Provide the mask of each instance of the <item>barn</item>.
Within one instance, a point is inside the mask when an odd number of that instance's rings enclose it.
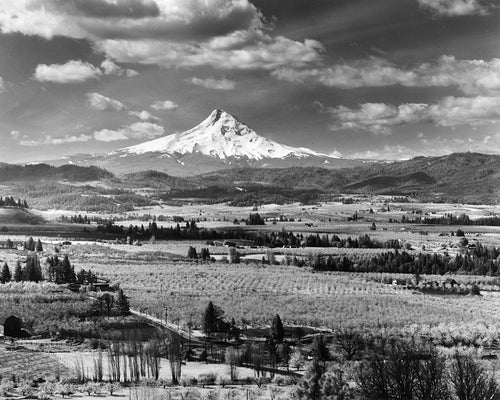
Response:
[[[0,315],[0,336],[16,337],[16,338],[24,336],[21,319],[13,315]]]

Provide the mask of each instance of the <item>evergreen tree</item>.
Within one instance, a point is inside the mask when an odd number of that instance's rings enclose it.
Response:
[[[221,310],[217,310],[212,301],[209,301],[207,308],[205,309],[203,321],[203,331],[209,338],[212,333],[217,331],[222,314]]]
[[[36,282],[38,282],[42,280],[42,274],[40,264],[37,256],[31,256],[27,258],[26,265],[24,271],[24,280]]]
[[[23,271],[21,265],[19,261],[17,261],[16,267],[14,273],[14,281],[16,282],[20,282],[24,280]]]
[[[36,245],[35,250],[38,252],[42,252],[43,250],[43,248],[42,243],[40,239],[38,239]]]
[[[0,283],[6,283],[10,282],[12,277],[11,274],[10,270],[7,263],[4,263],[0,275]]]
[[[195,247],[191,246],[190,246],[188,250],[187,257],[191,259],[197,259],[198,257],[197,252]]]
[[[280,317],[277,313],[273,319],[271,327],[271,336],[275,343],[282,343],[284,339],[285,334],[284,327]]]
[[[325,340],[324,336],[320,334],[314,338],[312,345],[312,355],[314,359],[322,363],[324,366],[326,362],[331,360],[331,356],[330,351]]]
[[[62,273],[63,281],[67,283],[72,282],[74,282],[76,279],[74,268],[70,263],[68,255],[66,254],[63,260],[62,265]]]
[[[29,237],[27,241],[24,242],[24,249],[30,251],[34,251],[35,249],[35,243],[32,237]]]
[[[125,315],[129,315],[130,313],[130,304],[128,299],[125,295],[122,289],[120,288],[118,292],[117,297],[115,303],[115,307],[117,311],[118,314],[123,316]]]

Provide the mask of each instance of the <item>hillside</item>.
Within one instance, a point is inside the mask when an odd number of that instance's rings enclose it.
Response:
[[[350,190],[363,193],[371,193],[410,194],[426,200],[441,200],[461,202],[496,203],[500,197],[500,156],[466,152],[468,153],[456,153],[439,157],[419,157],[406,161],[384,164],[378,164],[365,168],[357,169],[357,175],[366,173],[365,179],[356,180],[345,187]]]
[[[196,177],[199,181],[211,186],[227,187],[233,185],[243,188],[255,188],[259,184],[269,192],[271,187],[283,189],[300,190],[318,190],[322,192],[403,195],[409,195],[422,200],[483,203],[496,203],[500,197],[500,156],[474,153],[455,153],[446,156],[438,157],[419,157],[411,160],[391,163],[379,163],[367,164],[359,167],[334,170],[320,168],[250,169],[236,169],[205,174]]]
[[[45,209],[54,207],[77,210],[95,210],[120,211],[131,210],[135,207],[155,204],[157,200],[194,199],[211,202],[228,201],[238,205],[251,205],[255,203],[284,202],[295,201],[308,202],[320,200],[322,194],[358,193],[365,194],[405,195],[425,201],[439,201],[496,204],[500,196],[500,156],[471,153],[458,153],[440,157],[418,157],[411,160],[391,163],[371,163],[356,167],[337,169],[314,167],[268,168],[238,168],[215,171],[191,177],[178,177],[159,171],[150,170],[129,173],[118,177],[107,171],[96,167],[80,167],[72,165],[53,167],[45,164],[21,166],[5,165],[0,167],[0,182],[5,183],[0,194],[26,198],[33,207]]]
[[[59,180],[67,180],[73,182],[79,182],[96,181],[104,179],[110,179],[115,176],[110,172],[94,166],[84,167],[69,164],[56,167],[44,163],[40,164],[30,164],[24,165],[0,164],[0,182],[19,181]]]
[[[35,214],[28,210],[20,208],[0,208],[0,224],[29,224],[34,225],[39,224],[44,222],[44,219],[40,216]]]

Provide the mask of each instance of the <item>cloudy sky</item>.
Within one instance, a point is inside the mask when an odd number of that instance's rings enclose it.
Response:
[[[468,151],[500,153],[500,1],[491,0],[0,0],[0,161],[11,162],[59,158],[73,153],[109,151],[190,128],[200,122],[215,108],[223,108],[262,135],[283,143],[351,157],[394,159]]]

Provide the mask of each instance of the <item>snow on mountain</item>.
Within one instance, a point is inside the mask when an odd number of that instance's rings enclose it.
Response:
[[[307,148],[286,146],[260,136],[248,126],[240,122],[234,117],[222,110],[214,110],[205,120],[195,127],[187,131],[170,135],[119,150],[118,153],[136,155],[150,153],[161,153],[169,155],[199,154],[223,160],[234,158],[246,158],[250,160],[275,159],[284,159],[290,157],[298,158],[317,157],[329,157],[325,154],[319,153]]]

